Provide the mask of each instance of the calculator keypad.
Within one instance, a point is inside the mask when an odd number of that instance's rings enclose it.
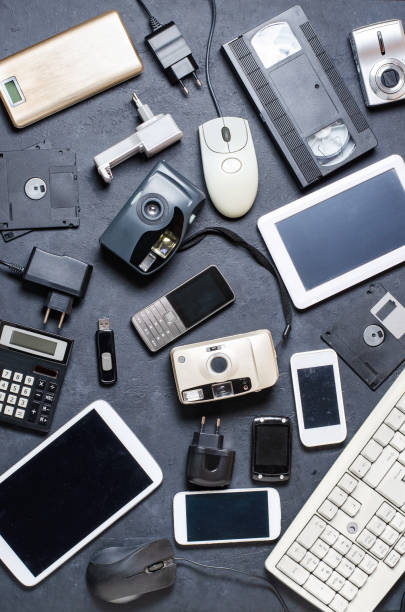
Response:
[[[46,432],[49,429],[56,402],[56,394],[58,386],[56,382],[44,376],[35,376],[12,370],[0,367],[0,419],[20,426],[37,429],[41,429]]]

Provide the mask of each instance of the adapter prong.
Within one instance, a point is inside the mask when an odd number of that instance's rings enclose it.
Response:
[[[206,417],[204,416],[202,416],[201,421],[200,432],[201,434],[204,430],[205,423],[206,421]]]
[[[184,94],[188,96],[189,95],[189,91],[187,87],[185,86],[184,82],[180,79],[179,78],[179,83],[181,87],[183,90]]]
[[[215,433],[218,434],[220,429],[220,426],[221,420],[218,416],[216,423],[216,429]]]
[[[202,87],[202,83],[200,79],[198,77],[196,73],[197,72],[193,72],[193,75],[196,81],[197,86],[200,88]]]
[[[65,318],[65,314],[67,313],[63,312],[62,312],[60,317],[58,325],[58,329],[61,329],[62,326]]]
[[[43,320],[43,324],[46,325],[48,320],[51,309],[48,307],[46,310],[45,315]]]

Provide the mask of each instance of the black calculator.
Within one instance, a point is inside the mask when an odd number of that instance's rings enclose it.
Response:
[[[0,421],[10,424],[46,433],[50,429],[59,394],[64,378],[73,343],[73,340],[43,331],[4,321],[0,321]]]

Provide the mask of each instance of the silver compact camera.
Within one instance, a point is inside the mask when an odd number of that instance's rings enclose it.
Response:
[[[259,391],[274,385],[278,379],[279,374],[276,354],[270,330],[257,330],[252,332],[172,348],[170,355],[179,399],[184,404],[193,404],[223,399]]]
[[[360,78],[361,86],[365,102],[368,107],[399,101],[405,98],[405,35],[401,20],[389,20],[354,29],[350,35],[350,40],[356,65]]]

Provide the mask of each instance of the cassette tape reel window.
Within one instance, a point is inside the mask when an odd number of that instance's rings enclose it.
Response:
[[[251,43],[265,69],[270,68],[302,50],[301,46],[287,22],[277,22],[269,25],[258,31],[251,39]],[[355,144],[346,125],[343,120],[340,119],[307,136],[307,144],[321,166],[333,166],[347,159],[355,149]],[[319,90],[319,83],[315,83],[314,88]]]

